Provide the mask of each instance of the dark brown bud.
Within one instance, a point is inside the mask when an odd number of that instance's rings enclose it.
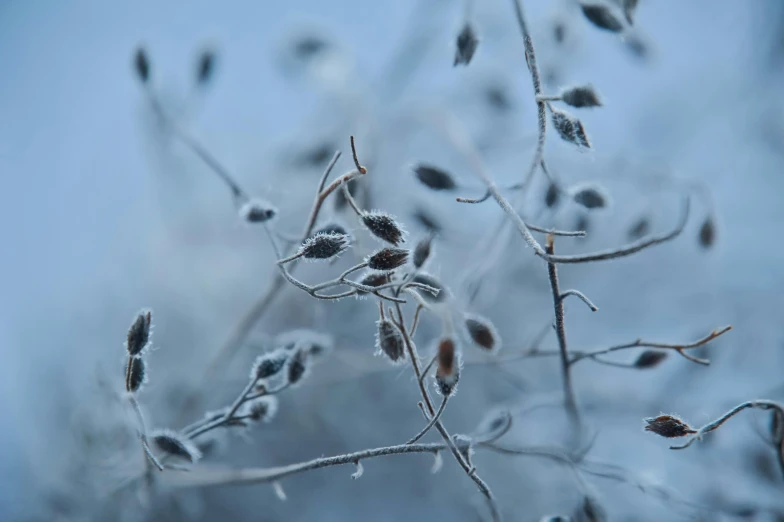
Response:
[[[425,164],[421,164],[414,167],[414,171],[419,181],[424,185],[433,190],[442,191],[450,191],[457,188],[457,184],[449,173],[439,168]]]
[[[320,37],[315,35],[306,35],[294,42],[294,52],[297,57],[301,59],[309,59],[324,51],[329,47],[329,43]]]
[[[405,357],[405,344],[402,334],[396,325],[389,320],[384,319],[377,321],[376,347],[379,353],[385,354],[393,363],[397,363],[403,361]]]
[[[320,260],[329,259],[339,255],[349,247],[350,241],[349,237],[344,234],[317,234],[307,239],[300,248],[299,254],[306,259]]]
[[[362,222],[373,235],[382,240],[397,246],[404,241],[405,231],[392,216],[380,211],[374,211],[363,214],[362,218]]]
[[[500,348],[500,339],[497,332],[491,322],[487,319],[478,315],[466,314],[465,319],[465,326],[469,335],[475,344],[486,351],[495,351]]]
[[[573,189],[573,200],[577,203],[588,209],[604,208],[608,205],[609,199],[602,188],[596,185],[582,185]]]
[[[250,377],[252,380],[261,379],[266,379],[278,374],[285,366],[288,360],[290,353],[284,349],[278,349],[266,353],[257,357],[252,367]]]
[[[145,50],[141,47],[138,47],[134,55],[134,68],[137,75],[142,83],[146,83],[149,79],[150,73],[150,64]]]
[[[360,284],[371,287],[378,287],[387,284],[391,282],[390,273],[377,273],[373,272],[365,275],[359,282]],[[357,290],[359,295],[364,295],[368,293],[361,290]]]
[[[600,107],[602,103],[598,95],[591,85],[568,88],[561,93],[561,98],[564,103],[576,108]]]
[[[614,15],[608,6],[602,4],[592,3],[581,3],[581,7],[584,15],[594,26],[612,32],[621,32],[623,29],[623,25],[619,19]]]
[[[451,396],[454,392],[459,380],[460,368],[459,354],[453,339],[446,336],[439,342],[437,356],[437,367],[435,380],[436,380],[437,389],[443,396]]]
[[[161,430],[154,433],[151,437],[153,444],[161,451],[173,457],[177,457],[188,461],[194,463],[200,459],[201,455],[199,451],[190,441],[174,431],[168,430]]]
[[[151,310],[144,310],[139,313],[129,329],[127,335],[126,348],[129,355],[134,356],[141,354],[149,345],[151,333]]]
[[[682,420],[674,416],[668,415],[662,415],[655,418],[649,418],[645,419],[646,422],[645,431],[649,431],[666,438],[674,438],[696,433],[697,432]]]
[[[143,384],[147,382],[147,375],[144,360],[140,357],[131,356],[129,359],[126,366],[126,390],[131,393],[137,392]]]
[[[242,408],[239,412],[240,416],[248,416],[251,421],[258,422],[262,421],[269,422],[276,414],[278,407],[278,399],[273,395],[266,395],[268,396],[259,397],[244,404]]]
[[[712,247],[715,241],[715,225],[713,220],[711,216],[708,216],[703,223],[700,228],[699,235],[699,243],[704,249],[708,249]]]
[[[308,370],[307,359],[307,352],[302,349],[298,349],[289,357],[286,372],[287,380],[290,385],[295,385],[302,381],[302,380],[306,375]]]
[[[458,35],[456,45],[456,50],[454,62],[453,66],[462,65],[468,65],[470,62],[478,46],[479,41],[471,24],[466,22]]]
[[[415,268],[418,269],[422,268],[430,256],[431,254],[431,247],[433,239],[432,235],[420,240],[415,247],[413,257],[413,263]]]
[[[667,358],[668,353],[661,351],[647,350],[642,352],[635,362],[633,367],[640,369],[647,369],[656,367]]]
[[[367,261],[369,269],[383,271],[391,271],[403,265],[408,261],[409,251],[404,249],[388,247],[379,250],[368,257]]]
[[[276,216],[277,210],[271,205],[265,201],[258,199],[252,199],[243,204],[240,208],[239,213],[243,220],[250,223],[261,223],[269,221]]]
[[[551,111],[553,125],[563,140],[567,141],[580,147],[590,148],[591,146],[582,124],[579,119],[575,118],[567,112],[553,107]]]

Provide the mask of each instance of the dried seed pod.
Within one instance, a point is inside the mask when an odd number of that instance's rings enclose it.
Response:
[[[439,234],[443,229],[442,225],[436,220],[433,216],[423,209],[419,208],[420,209],[415,210],[413,214],[414,219],[426,230],[432,234],[435,235]]]
[[[128,359],[126,366],[126,390],[131,393],[136,393],[147,380],[147,376],[146,367],[144,361],[141,357],[135,357],[133,356]]]
[[[387,284],[392,281],[389,273],[382,273],[372,272],[365,275],[359,282],[360,284],[371,287],[378,287]],[[358,289],[358,295],[365,295],[368,293]]]
[[[414,167],[414,171],[418,180],[424,185],[432,190],[443,191],[450,191],[456,189],[458,185],[450,174],[440,168],[424,164],[420,164]]]
[[[602,187],[594,184],[576,186],[572,190],[573,196],[573,200],[587,209],[605,208],[609,203],[609,198]]]
[[[377,322],[376,344],[377,352],[385,354],[391,362],[396,363],[402,362],[405,358],[405,344],[402,334],[396,325],[389,320],[383,319]]]
[[[551,106],[552,120],[553,125],[563,140],[574,144],[580,147],[590,148],[591,145],[580,120],[565,111],[552,107]]]
[[[430,256],[431,254],[431,247],[433,239],[432,235],[420,240],[416,245],[413,255],[413,263],[415,268],[418,269],[422,268]]]
[[[613,32],[621,32],[624,27],[620,20],[615,16],[607,5],[594,3],[581,3],[581,7],[584,15],[592,24],[599,28]]]
[[[589,495],[585,495],[582,506],[582,513],[586,522],[605,522],[608,520],[608,516],[604,508],[595,497]]]
[[[627,234],[629,240],[636,240],[642,238],[650,232],[650,221],[647,216],[643,216],[632,225],[629,230]]]
[[[293,386],[301,382],[306,375],[309,369],[308,360],[308,354],[306,350],[300,349],[296,349],[289,358],[286,367],[286,377],[289,384]]]
[[[141,47],[138,47],[134,55],[134,68],[138,77],[142,83],[147,83],[150,76],[150,64],[145,49]]]
[[[712,247],[715,241],[715,225],[713,220],[711,216],[707,216],[700,228],[699,235],[699,243],[704,249],[708,249]]]
[[[397,246],[404,241],[405,231],[399,223],[390,215],[381,211],[372,211],[362,215],[362,221],[365,226],[374,236],[395,246]]]
[[[460,372],[460,355],[458,351],[454,340],[449,337],[444,337],[439,342],[437,354],[437,367],[435,379],[437,391],[445,396],[451,396],[455,391],[459,380]]]
[[[644,429],[666,438],[674,438],[696,433],[688,424],[679,418],[671,415],[661,415],[655,418],[645,418],[647,424]]]
[[[240,416],[248,416],[251,421],[258,422],[262,421],[267,422],[271,421],[277,412],[278,408],[278,399],[273,395],[266,395],[268,396],[259,397],[250,401],[246,402],[238,412]]]
[[[367,258],[368,267],[373,270],[384,271],[391,271],[405,264],[408,260],[409,254],[409,250],[397,248],[388,247],[378,250]]]
[[[479,41],[472,26],[469,22],[466,22],[457,37],[456,46],[456,50],[454,62],[453,66],[462,65],[468,65],[470,62],[478,46]]]
[[[127,339],[125,345],[127,351],[130,356],[136,356],[140,354],[149,346],[151,334],[151,310],[141,310],[127,332]]]
[[[557,205],[560,198],[560,189],[556,184],[551,182],[548,186],[545,196],[545,204],[548,208],[552,208]]]
[[[200,54],[197,65],[196,76],[197,85],[204,86],[211,80],[215,69],[216,57],[215,52],[211,49],[206,49]]]
[[[286,364],[290,355],[288,351],[284,349],[277,349],[261,355],[257,357],[252,367],[250,376],[251,380],[266,379],[274,376],[281,372]]]
[[[239,210],[239,214],[243,220],[249,223],[261,223],[269,221],[277,215],[277,209],[264,200],[258,199],[251,199],[242,205]]]
[[[602,105],[602,103],[597,93],[593,87],[589,85],[566,88],[561,94],[561,98],[563,102],[573,107],[578,108],[598,107]]]
[[[150,438],[155,446],[161,451],[168,455],[189,461],[191,463],[195,463],[201,458],[201,454],[192,442],[176,432],[169,430],[158,430],[152,434]]]
[[[294,42],[293,48],[295,56],[300,59],[309,59],[324,51],[329,47],[329,43],[321,37],[314,35],[305,35]]]
[[[622,6],[625,18],[629,25],[633,25],[634,21],[634,16],[639,3],[638,0],[622,0]]]
[[[493,324],[487,319],[481,316],[474,314],[466,314],[464,317],[464,323],[467,331],[473,342],[481,348],[489,352],[497,351],[501,345],[501,340]]]
[[[317,234],[307,239],[301,246],[298,254],[305,259],[320,260],[330,259],[339,255],[349,247],[350,243],[350,237],[344,234]]]
[[[640,369],[647,369],[656,367],[667,358],[668,354],[666,352],[653,350],[647,350],[642,352],[635,362],[633,367]]]
[[[443,286],[438,279],[427,273],[422,272],[415,275],[410,281],[426,285],[439,291],[437,295],[434,295],[430,292],[423,290],[418,290],[418,292],[425,301],[433,303],[445,301],[448,295],[448,291]]]

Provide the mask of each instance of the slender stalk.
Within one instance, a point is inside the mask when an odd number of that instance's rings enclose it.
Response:
[[[435,414],[424,428],[415,436],[405,444],[413,444],[419,441],[433,426],[437,422],[438,422],[442,414],[445,409],[449,396],[444,396],[441,404],[439,408]]]

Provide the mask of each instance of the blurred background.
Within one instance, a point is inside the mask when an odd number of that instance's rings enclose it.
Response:
[[[498,232],[503,213],[494,202],[462,206],[453,197],[482,195],[483,187],[465,153],[435,123],[446,116],[458,122],[501,187],[520,182],[526,173],[536,145],[536,109],[519,30],[510,0],[362,2],[358,0],[266,2],[70,2],[6,0],[0,3],[0,227],[0,350],[0,520],[488,520],[487,509],[475,486],[449,457],[438,474],[430,474],[431,456],[411,455],[367,460],[361,480],[350,480],[351,467],[334,467],[285,478],[286,502],[268,485],[162,491],[145,500],[127,484],[143,465],[132,417],[117,397],[123,387],[123,344],[128,326],[142,306],[154,310],[154,347],[149,359],[150,383],[139,396],[151,426],[178,428],[229,402],[245,384],[252,360],[290,329],[307,328],[330,335],[334,348],[301,388],[281,394],[278,416],[241,437],[228,437],[220,452],[196,466],[264,467],[403,442],[423,427],[417,388],[408,367],[392,367],[374,355],[376,304],[369,300],[315,301],[292,287],[286,287],[217,375],[205,379],[205,369],[273,279],[275,257],[262,230],[240,221],[229,191],[208,167],[153,111],[152,95],[177,126],[204,146],[251,193],[279,207],[275,228],[286,235],[301,232],[319,177],[335,150],[344,152],[335,173],[352,169],[348,135],[356,136],[360,159],[370,170],[359,188],[361,204],[391,212],[406,226],[411,244],[435,227],[439,231],[428,270],[451,290],[454,308],[490,317],[505,343],[496,357],[467,346],[459,391],[442,417],[452,433],[469,433],[492,408],[509,408],[515,424],[505,439],[519,448],[567,443],[558,360],[549,356],[494,363],[524,352],[544,329],[542,350],[556,349],[546,265],[514,233]],[[695,353],[712,361],[708,368],[671,355],[658,367],[640,371],[582,362],[572,372],[578,401],[595,438],[586,458],[616,466],[613,479],[585,473],[581,484],[567,465],[539,456],[507,456],[478,450],[473,461],[496,495],[506,520],[536,521],[548,514],[576,515],[589,492],[612,520],[784,520],[784,484],[769,441],[767,413],[747,412],[686,451],[670,452],[667,441],[643,431],[643,418],[667,411],[700,426],[744,399],[784,399],[782,333],[784,249],[776,243],[781,232],[784,153],[784,4],[778,1],[640,0],[633,25],[619,34],[594,26],[573,0],[524,2],[547,94],[589,83],[602,95],[602,108],[568,110],[582,121],[593,143],[590,150],[575,148],[550,130],[544,157],[565,189],[585,182],[601,184],[613,203],[589,212],[567,198],[546,206],[547,179],[540,173],[519,204],[528,221],[547,227],[588,229],[587,238],[557,240],[558,252],[580,253],[624,244],[644,225],[653,234],[675,227],[682,193],[693,193],[691,220],[678,239],[617,261],[560,267],[562,288],[578,288],[600,308],[593,314],[577,300],[566,302],[569,347],[583,351],[636,340],[687,343],[729,323],[734,330]],[[333,277],[378,246],[350,212],[328,199],[321,220],[340,219],[358,238],[337,265],[304,265],[298,275],[311,283]],[[412,167],[422,162],[445,168],[461,185],[455,193],[435,193],[418,183]],[[468,21],[480,40],[471,64],[454,66],[457,35]],[[426,355],[442,324],[426,315],[415,339]],[[150,79],[143,86],[132,64],[140,46],[149,57]],[[631,363],[640,351],[621,351],[610,360]],[[711,242],[699,237],[706,220],[715,228]]]

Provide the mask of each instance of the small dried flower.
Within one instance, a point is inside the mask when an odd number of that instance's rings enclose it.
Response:
[[[553,208],[558,202],[560,198],[560,189],[556,184],[551,182],[548,186],[545,196],[545,205],[549,208]]]
[[[577,108],[598,107],[602,105],[600,98],[592,86],[588,85],[584,86],[579,86],[566,89],[561,94],[561,98],[563,102],[573,107]]]
[[[413,263],[415,268],[418,269],[422,268],[430,256],[431,254],[431,247],[433,239],[432,234],[420,240],[416,245],[413,256]]]
[[[590,3],[581,3],[581,6],[583,13],[587,19],[597,27],[606,30],[613,32],[621,32],[623,29],[623,25],[619,19],[614,15],[608,6],[602,4]]]
[[[624,15],[629,25],[633,25],[634,21],[634,16],[639,3],[638,0],[622,0],[622,6],[624,13]]]
[[[421,164],[414,167],[414,171],[419,181],[424,185],[433,190],[442,191],[450,191],[457,188],[457,184],[449,173],[439,168],[429,165]]]
[[[284,349],[278,349],[266,353],[257,357],[251,369],[251,380],[262,379],[266,379],[278,374],[284,368],[289,357],[289,353]]]
[[[331,234],[317,234],[307,239],[300,248],[299,252],[300,256],[307,259],[320,260],[329,259],[339,255],[349,247],[350,243],[350,237],[344,234]]]
[[[647,216],[643,216],[631,226],[627,234],[630,240],[636,240],[641,238],[648,234],[650,230],[650,221]]]
[[[458,35],[456,43],[456,50],[454,62],[454,66],[461,65],[468,65],[470,62],[478,46],[479,41],[471,24],[467,21]]]
[[[128,360],[126,367],[126,390],[131,393],[137,392],[143,384],[147,382],[147,374],[144,360],[140,357],[131,356]]]
[[[176,432],[169,430],[158,430],[152,434],[151,439],[154,445],[161,451],[169,455],[183,459],[193,463],[197,462],[201,458],[201,454],[192,442]]]
[[[373,270],[386,271],[391,271],[403,265],[407,262],[409,255],[409,250],[403,249],[386,247],[377,251],[367,258],[368,267]]]
[[[603,506],[599,503],[595,497],[589,495],[585,495],[582,506],[582,513],[586,522],[605,522],[608,520],[608,516]]]
[[[699,243],[704,249],[708,249],[712,247],[715,241],[715,225],[713,220],[711,216],[708,216],[703,223],[700,228],[699,235]]]
[[[129,329],[127,334],[126,347],[127,351],[130,356],[135,356],[141,354],[149,345],[151,333],[151,310],[144,310],[139,313]]]
[[[565,111],[553,107],[551,108],[553,125],[558,132],[562,139],[566,141],[582,147],[590,148],[591,146],[581,121]]]
[[[251,421],[258,422],[262,421],[267,422],[271,421],[277,412],[278,406],[278,399],[273,395],[266,395],[268,396],[259,397],[245,403],[239,413],[240,416],[248,416]]]
[[[389,320],[383,319],[377,322],[376,345],[378,352],[384,354],[394,363],[402,362],[405,357],[405,344],[402,334],[396,325]]]
[[[475,344],[481,348],[489,352],[496,351],[500,348],[501,344],[500,338],[493,324],[487,319],[481,316],[473,314],[466,314],[464,324],[469,335]]]
[[[150,64],[145,49],[141,47],[138,47],[134,55],[134,65],[135,71],[141,82],[145,83],[149,80],[150,72]]]
[[[668,354],[666,352],[653,350],[647,350],[642,352],[635,362],[633,367],[640,369],[646,369],[653,368],[657,366],[666,359]]]
[[[413,282],[422,284],[438,290],[438,294],[436,295],[428,291],[419,289],[418,292],[425,301],[434,303],[437,302],[442,302],[446,300],[448,292],[443,286],[438,279],[429,274],[423,272],[415,275],[411,281]]]
[[[379,211],[373,211],[364,214],[362,217],[362,222],[372,234],[382,240],[397,246],[404,241],[405,232],[401,225],[389,214]]]
[[[372,272],[365,275],[359,282],[360,284],[371,287],[378,287],[387,284],[391,281],[390,274],[388,273],[382,273]],[[358,289],[358,295],[366,295],[367,292]]]
[[[198,59],[196,79],[199,85],[206,85],[212,77],[215,67],[216,57],[214,51],[210,49],[207,49],[202,52]]]
[[[588,209],[594,209],[608,207],[609,199],[603,188],[597,185],[589,184],[591,185],[583,185],[573,188],[573,200],[577,203]]]
[[[269,221],[277,215],[277,210],[267,202],[260,199],[251,199],[242,205],[239,210],[239,214],[243,220],[249,223],[261,223]]]
[[[306,376],[308,369],[307,361],[308,355],[307,351],[300,349],[296,349],[293,354],[289,358],[286,370],[286,374],[287,380],[290,385],[295,385],[302,381],[302,379]]]
[[[674,438],[696,433],[686,422],[674,416],[668,415],[662,415],[655,418],[649,418],[645,419],[646,422],[645,431],[649,431],[666,438]]]
[[[446,336],[439,341],[437,356],[437,369],[435,378],[438,391],[445,396],[451,396],[454,392],[459,381],[460,369],[460,357],[453,339]]]

